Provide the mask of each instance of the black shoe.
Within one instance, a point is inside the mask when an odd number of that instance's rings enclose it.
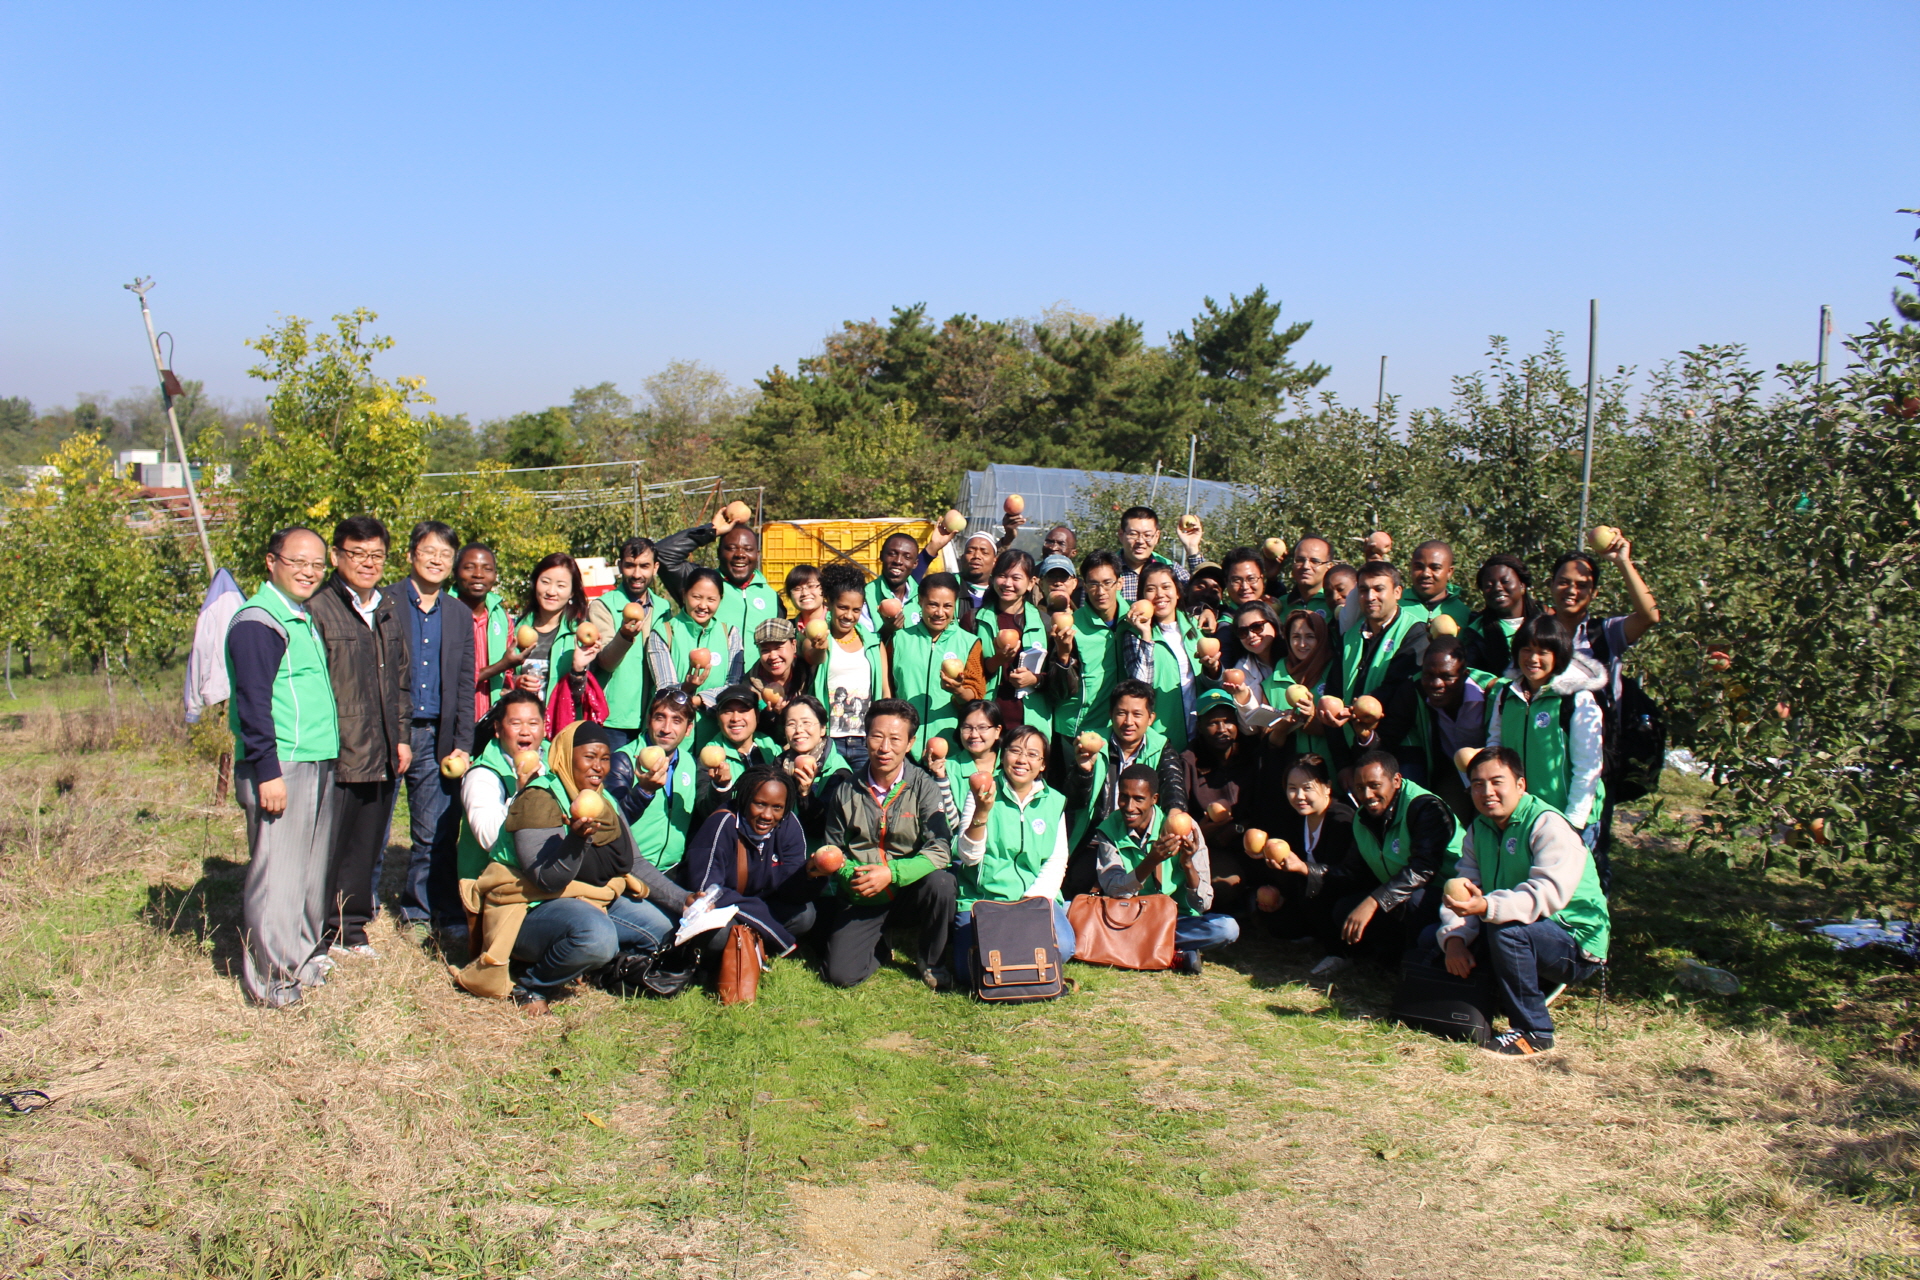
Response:
[[[1175,968],[1184,974],[1197,975],[1202,972],[1203,964],[1202,953],[1196,950],[1179,952]]]
[[[1554,1047],[1554,1037],[1551,1033],[1510,1030],[1490,1040],[1482,1047],[1489,1052],[1502,1057],[1517,1058],[1533,1056],[1551,1051]]]

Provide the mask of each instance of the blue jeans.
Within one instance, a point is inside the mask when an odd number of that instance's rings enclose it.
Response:
[[[954,972],[960,980],[971,986],[973,979],[974,926],[971,908],[956,913],[953,928],[953,942]],[[1063,903],[1057,900],[1052,903],[1053,908],[1055,941],[1062,965],[1072,959],[1076,949],[1076,940]]]
[[[1529,923],[1487,924],[1481,933],[1501,1004],[1514,1030],[1552,1034],[1554,1026],[1541,989],[1580,981],[1600,967],[1582,960],[1579,946],[1566,928],[1549,918]]]
[[[438,767],[436,723],[414,723],[411,732],[413,760],[405,778],[410,812],[411,852],[400,904],[403,918],[410,922],[463,923],[466,917],[458,896],[457,845],[461,809],[457,801],[459,783],[442,777]]]
[[[1181,916],[1176,919],[1175,932],[1176,948],[1180,951],[1203,952],[1225,946],[1237,941],[1241,930],[1235,917],[1221,913],[1207,913],[1199,916]]]
[[[611,963],[620,952],[655,951],[674,934],[675,923],[655,904],[624,898],[615,899],[605,912],[592,903],[580,898],[559,898],[541,903],[527,911],[511,954],[517,971],[517,986],[532,995],[550,999],[574,979]]]
[[[832,739],[834,748],[848,761],[855,778],[863,777],[868,761],[868,750],[865,736],[857,737],[837,737]]]

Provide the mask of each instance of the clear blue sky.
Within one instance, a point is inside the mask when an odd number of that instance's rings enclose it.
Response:
[[[812,351],[838,323],[924,300],[935,315],[1033,316],[1054,303],[1141,319],[1153,341],[1188,323],[1200,301],[1264,284],[1313,329],[1297,353],[1333,365],[1332,388],[1370,403],[1380,354],[1406,405],[1440,403],[1497,332],[1530,349],[1551,328],[1582,344],[1587,298],[1601,298],[1603,361],[1646,367],[1700,341],[1743,341],[1763,363],[1811,357],[1818,304],[1832,303],[1842,330],[1885,315],[1895,253],[1907,249],[1920,188],[1920,141],[1911,93],[1920,8],[1909,0],[1849,4],[1379,5],[500,5],[8,4],[0,23],[8,66],[0,85],[0,391],[47,405],[151,382],[135,306],[120,284],[150,273],[158,321],[178,336],[177,368],[227,398],[257,396],[242,341],[289,313],[319,318],[363,304],[399,342],[385,370],[425,376],[442,409],[483,418],[565,401],[574,386],[612,379],[630,390],[672,358],[701,359],[742,382]]]

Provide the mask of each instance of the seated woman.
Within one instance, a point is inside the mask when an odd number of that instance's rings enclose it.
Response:
[[[817,921],[815,899],[824,880],[810,875],[805,837],[792,805],[792,782],[778,766],[757,765],[745,772],[734,791],[731,805],[712,814],[690,841],[684,872],[690,894],[696,896],[709,889],[717,890],[713,907],[738,907],[736,922],[750,926],[761,936],[770,955],[788,955],[795,949],[797,937],[809,931]],[[728,929],[715,928],[691,940],[714,955],[725,948]]]
[[[962,818],[953,847],[953,866],[958,886],[953,946],[956,977],[969,982],[973,975],[973,905],[978,901],[1010,902],[1029,897],[1043,897],[1053,905],[1055,939],[1062,964],[1072,958],[1076,941],[1060,894],[1069,851],[1065,798],[1042,779],[1046,769],[1047,735],[1031,725],[1019,724],[1009,733],[1001,755],[1001,775],[997,783],[990,768],[971,773]]]
[[[1155,769],[1136,763],[1121,771],[1117,807],[1095,830],[1092,839],[1101,894],[1118,899],[1158,893],[1173,896],[1179,912],[1175,925],[1176,967],[1187,973],[1200,973],[1203,952],[1230,944],[1239,938],[1239,924],[1232,916],[1212,911],[1213,887],[1206,849],[1196,824],[1183,836],[1163,831],[1165,815],[1158,806],[1159,776]]]
[[[457,871],[461,900],[467,916],[470,961],[464,969],[449,967],[457,984],[476,995],[502,999],[510,989],[506,953],[491,954],[483,947],[481,928],[482,904],[479,881],[492,864],[516,869],[512,840],[505,829],[509,803],[526,783],[545,768],[546,749],[543,704],[540,694],[514,687],[495,704],[484,723],[485,746],[469,760],[466,752],[456,751],[448,757],[467,763],[460,790],[461,816],[457,847]]]
[[[1270,843],[1264,861],[1252,863],[1257,881],[1276,890],[1278,901],[1269,895],[1257,895],[1256,900],[1265,922],[1276,936],[1287,939],[1315,936],[1328,930],[1335,895],[1322,894],[1330,870],[1344,866],[1353,852],[1353,808],[1334,800],[1331,769],[1325,757],[1309,753],[1292,760],[1284,777],[1285,809],[1268,835]],[[1285,855],[1274,856],[1272,842],[1286,843]]]
[[[993,774],[997,766],[1002,737],[1003,719],[999,704],[982,699],[966,703],[960,709],[956,732],[961,748],[959,755],[928,760],[927,770],[943,784],[943,801],[951,829],[961,831],[961,814],[966,802],[968,781],[978,770]]]
[[[540,1014],[577,979],[611,963],[622,954],[658,951],[669,939],[687,898],[684,891],[637,852],[632,832],[617,805],[607,799],[590,815],[574,815],[574,803],[582,792],[598,792],[613,763],[612,741],[601,725],[577,720],[555,736],[549,755],[550,769],[529,781],[511,804],[504,827],[513,839],[514,883],[486,896],[484,914],[503,907],[497,931],[490,920],[483,924],[489,951],[507,945],[516,977],[513,997],[532,1014]]]
[[[780,768],[793,779],[793,806],[811,850],[823,844],[826,817],[825,796],[837,776],[852,773],[851,767],[826,734],[827,711],[811,693],[794,696],[784,714],[785,747],[779,758]]]

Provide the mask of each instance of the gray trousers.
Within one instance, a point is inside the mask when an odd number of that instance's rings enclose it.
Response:
[[[243,887],[243,989],[253,1002],[278,1007],[298,1002],[303,984],[314,985],[325,975],[316,958],[322,955],[335,811],[334,762],[282,762],[282,776],[287,788],[287,809],[277,817],[264,814],[259,807],[258,787],[251,762],[235,761],[234,794],[245,811],[251,858]]]

